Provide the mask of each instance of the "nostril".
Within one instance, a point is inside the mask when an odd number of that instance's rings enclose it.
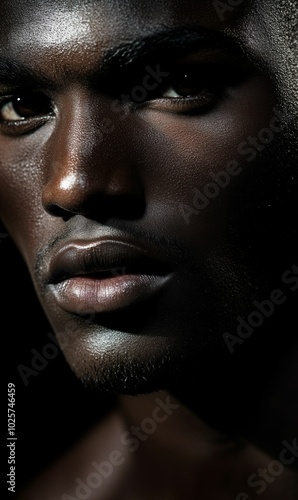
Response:
[[[117,166],[112,170],[107,164],[105,168],[99,168],[98,157],[94,166],[90,167],[90,172],[85,165],[80,168],[70,168],[69,164],[65,161],[65,168],[60,170],[55,172],[45,183],[42,194],[42,203],[46,212],[52,216],[67,219],[75,215],[83,215],[97,219],[117,218],[124,219],[136,219],[145,213],[145,195],[143,185],[137,174],[131,166],[127,167],[125,165]]]
[[[89,198],[88,203],[69,206],[62,206],[58,203],[44,203],[44,208],[47,213],[55,217],[59,217],[66,221],[75,215],[84,215],[95,220],[104,220],[108,218],[114,218],[132,220],[137,219],[144,215],[146,208],[145,198],[139,196],[119,195],[108,196],[100,195],[95,195]]]
[[[73,212],[68,211],[58,205],[52,204],[48,204],[45,208],[46,212],[53,216],[63,218],[64,220],[68,220],[73,214]]]
[[[64,218],[69,218],[71,215],[88,213],[88,208],[89,202],[92,197],[92,187],[82,183],[78,182],[72,186],[69,185],[65,186],[63,180],[55,178],[44,187],[42,195],[42,204],[46,212],[53,216]]]

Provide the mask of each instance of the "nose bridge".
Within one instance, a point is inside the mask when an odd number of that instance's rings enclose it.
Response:
[[[96,105],[91,106],[90,99],[86,94],[75,90],[71,95],[65,98],[65,102],[63,106],[63,110],[58,118],[58,124],[54,138],[54,144],[53,146],[51,175],[57,176],[61,176],[62,187],[65,183],[64,178],[75,183],[77,179],[79,186],[82,181],[87,181],[88,173],[92,171],[93,158],[94,156],[98,159],[103,152],[102,135],[98,127],[98,111]]]
[[[68,211],[81,212],[83,206],[88,198],[105,194],[109,191],[127,189],[127,182],[125,183],[124,153],[119,142],[119,134],[111,133],[107,136],[103,136],[100,125],[102,118],[108,116],[107,112],[108,106],[104,101],[100,103],[98,98],[93,99],[84,92],[74,91],[64,101],[57,119],[57,124],[49,146],[49,163],[47,173],[47,181],[43,191],[43,202],[46,207],[55,205],[63,208]]]

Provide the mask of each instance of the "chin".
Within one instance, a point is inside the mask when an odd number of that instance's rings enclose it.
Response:
[[[183,359],[181,345],[179,349],[169,338],[138,335],[133,335],[122,332],[98,330],[92,334],[73,336],[69,342],[60,342],[65,359],[70,368],[87,389],[94,390],[100,393],[115,395],[131,395],[146,394],[162,390],[168,390],[175,380],[181,380],[189,362],[187,354]]]
[[[87,389],[100,393],[114,395],[141,395],[168,389],[173,379],[173,361],[166,356],[153,360],[149,360],[145,363],[142,361],[134,359],[124,359],[124,356],[118,356],[115,360],[110,357],[102,356],[96,358],[97,359],[85,364],[81,361],[76,364],[72,364],[71,367],[77,377]]]

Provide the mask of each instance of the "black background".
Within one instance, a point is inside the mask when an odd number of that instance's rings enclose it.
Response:
[[[5,475],[9,470],[7,463],[9,452],[7,445],[7,383],[15,383],[16,442],[16,493],[21,491],[28,483],[86,432],[90,426],[104,416],[112,407],[114,403],[112,398],[99,396],[86,390],[70,370],[60,350],[54,358],[42,369],[32,375],[28,372],[27,382],[20,372],[20,365],[32,370],[33,348],[42,355],[42,351],[47,344],[56,345],[47,335],[52,332],[35,294],[27,269],[10,239],[2,237],[0,241],[1,312],[2,362],[2,409],[4,415],[1,437],[1,448],[4,453]],[[1,498],[7,498],[7,485],[1,480],[5,493]]]

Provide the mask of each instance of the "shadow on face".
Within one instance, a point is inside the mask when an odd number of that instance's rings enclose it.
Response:
[[[0,200],[1,218],[28,270],[37,297],[69,365],[77,377],[105,391],[135,393],[171,387],[174,380],[186,386],[189,376],[197,382],[214,357],[230,372],[240,369],[244,378],[251,354],[248,341],[242,348],[246,354],[232,359],[224,335],[237,333],[239,318],[249,318],[255,303],[271,297],[272,290],[281,288],[282,275],[290,270],[295,281],[296,229],[293,216],[297,211],[297,113],[297,79],[294,49],[287,36],[276,35],[277,12],[266,1],[250,9],[245,2],[223,11],[215,7],[215,2],[180,2],[168,0],[154,5],[148,2],[31,2],[3,2],[1,7],[0,62]],[[256,334],[260,350],[272,334],[272,323],[264,321]],[[290,16],[295,15],[295,6],[289,5]],[[264,366],[260,357],[255,373]]]

